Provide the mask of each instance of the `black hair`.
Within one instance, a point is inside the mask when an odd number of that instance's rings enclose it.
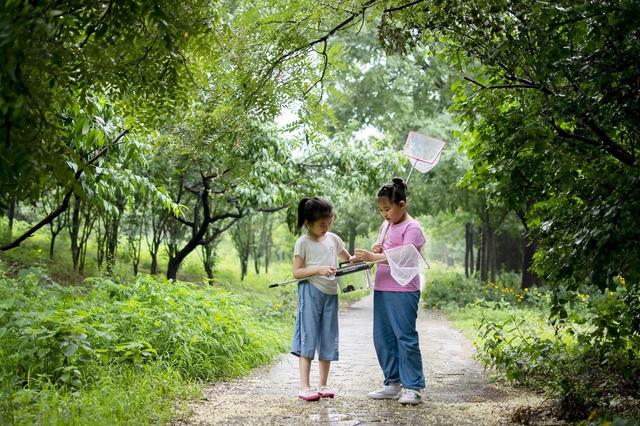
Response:
[[[392,179],[392,183],[390,184],[383,185],[377,194],[378,198],[385,198],[389,199],[392,204],[398,204],[402,201],[406,201],[407,186],[404,182],[402,178],[396,177]]]
[[[305,197],[298,203],[298,214],[297,227],[301,229],[305,222],[305,221],[310,224],[320,219],[333,217],[333,207],[329,201],[321,197]]]

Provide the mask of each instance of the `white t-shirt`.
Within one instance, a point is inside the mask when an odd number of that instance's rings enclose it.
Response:
[[[337,254],[341,252],[344,248],[344,243],[340,237],[333,233],[328,232],[318,241],[313,240],[307,235],[303,235],[297,239],[294,249],[294,256],[298,256],[302,258],[304,262],[304,267],[313,266],[337,266]],[[313,276],[306,279],[321,291],[327,294],[338,294],[336,277]]]

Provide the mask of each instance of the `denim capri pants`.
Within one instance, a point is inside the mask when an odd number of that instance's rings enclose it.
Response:
[[[338,324],[338,295],[332,295],[324,293],[307,281],[301,281],[298,285],[298,306],[291,352],[294,355],[314,359],[316,352],[319,360],[337,361],[339,357],[338,347],[339,343]]]

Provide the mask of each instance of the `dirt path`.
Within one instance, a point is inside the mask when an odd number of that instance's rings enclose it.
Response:
[[[472,344],[445,319],[430,311],[419,311],[418,326],[427,386],[423,396],[424,402],[417,406],[403,406],[394,401],[375,401],[367,399],[366,392],[381,386],[382,379],[372,342],[372,295],[340,312],[340,361],[332,364],[330,383],[337,393],[336,399],[324,399],[318,402],[305,402],[297,399],[298,376],[297,357],[285,354],[270,367],[258,369],[248,376],[228,383],[216,384],[205,389],[203,399],[192,405],[193,415],[176,423],[183,425],[236,424],[267,424],[280,425],[319,424],[342,425],[376,424],[439,425],[485,425],[512,424],[511,415],[519,406],[536,406],[541,403],[541,397],[489,384],[481,368],[472,358],[474,350]],[[317,363],[312,366],[312,385],[317,384]]]

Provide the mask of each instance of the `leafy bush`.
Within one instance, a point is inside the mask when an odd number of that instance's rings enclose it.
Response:
[[[542,316],[536,321],[530,321],[534,316],[522,315],[522,310],[511,306],[507,307],[508,316],[500,318],[487,309],[481,320],[479,332],[481,338],[478,357],[485,367],[495,368],[511,382],[544,390],[558,401],[558,415],[569,420],[585,419],[596,412],[608,416],[634,405],[619,402],[640,400],[640,363],[637,358],[640,353],[640,341],[638,334],[617,332],[624,324],[623,306],[628,297],[626,290],[621,288],[618,292],[596,293],[591,296],[582,295],[584,299],[592,299],[590,303],[567,309],[568,317],[562,321],[544,322]],[[607,327],[611,333],[598,331],[599,327]]]
[[[484,284],[473,277],[466,278],[463,273],[454,271],[436,271],[428,272],[422,292],[423,303],[427,306],[449,311],[464,307],[480,301],[503,301],[510,304],[518,304],[522,303],[532,305],[539,304],[548,305],[548,297],[547,293],[536,288],[523,290],[519,289],[519,282],[513,279],[512,273],[501,274],[496,283],[489,282]]]
[[[282,318],[287,319],[286,331],[290,322],[289,312],[275,310],[266,305],[254,307],[225,290],[140,276],[132,283],[118,283],[105,278],[89,278],[79,287],[62,287],[51,281],[42,270],[32,269],[23,272],[13,280],[0,274],[0,375],[2,386],[2,413],[26,413],[30,405],[41,405],[53,398],[57,403],[72,404],[60,395],[75,392],[80,396],[99,393],[106,380],[128,382],[127,375],[137,375],[142,387],[145,382],[156,392],[165,392],[163,387],[152,384],[165,375],[171,382],[215,379],[236,376],[259,364],[266,363],[282,351],[289,333],[282,333]],[[87,410],[80,405],[73,405],[79,410]],[[155,372],[157,377],[149,377],[150,372]],[[55,388],[62,392],[55,397]],[[117,393],[123,390],[115,386]]]
[[[433,271],[423,290],[424,305],[441,309],[476,341],[478,360],[498,378],[505,378],[511,382],[543,390],[557,401],[558,415],[570,420],[597,419],[610,419],[619,414],[630,417],[640,415],[640,318],[632,314],[640,305],[640,297],[636,286],[627,286],[623,277],[616,277],[619,285],[613,290],[600,291],[594,288],[588,293],[580,293],[566,289],[551,293],[543,289],[534,288],[524,291],[516,287],[513,281],[509,284],[502,282],[482,284],[459,273]],[[550,316],[552,306],[557,305],[560,300],[562,308]]]

